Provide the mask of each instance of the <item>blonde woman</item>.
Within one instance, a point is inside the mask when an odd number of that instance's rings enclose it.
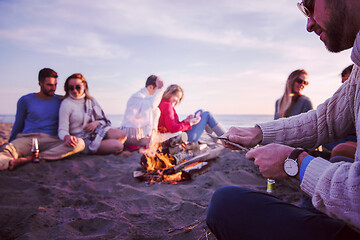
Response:
[[[65,140],[65,143],[72,147],[77,142],[78,138],[84,139],[85,144],[84,153],[105,154],[117,153],[123,150],[123,144],[126,139],[126,133],[119,129],[111,128],[111,123],[106,117],[102,109],[95,99],[89,95],[87,82],[81,73],[76,73],[68,77],[65,82],[64,89],[66,93],[60,107],[59,114],[59,124],[58,135],[60,139]]]
[[[309,98],[301,94],[301,92],[308,83],[307,78],[307,73],[304,69],[299,69],[292,72],[289,76],[286,83],[285,91],[282,97],[276,101],[275,108],[275,112],[274,119],[280,119],[278,118],[288,117],[300,114],[308,111],[313,109],[312,103]]]

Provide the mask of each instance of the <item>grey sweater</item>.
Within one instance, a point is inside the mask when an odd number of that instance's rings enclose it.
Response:
[[[297,101],[293,102],[289,110],[288,111],[288,116],[294,116],[299,114],[304,113],[308,111],[313,109],[312,103],[311,102],[309,98],[303,95],[297,99]],[[281,99],[278,99],[275,104],[275,111],[274,118],[275,120],[279,118],[278,113],[278,104],[280,100]]]
[[[296,147],[312,148],[326,143],[334,141],[356,131],[358,146],[360,142],[360,70],[359,66],[360,62],[360,34],[358,34],[352,53],[352,59],[355,63],[353,70],[349,79],[337,90],[333,96],[317,107],[317,109],[309,112],[288,118],[284,118],[266,123],[258,124],[263,133],[263,140],[262,144],[274,143],[280,143]],[[319,210],[334,218],[340,219],[349,225],[360,231],[360,152],[358,147],[355,155],[355,159],[354,163],[339,162],[340,163],[332,163],[319,157],[312,160],[307,167],[300,187],[307,194],[312,197],[312,204]]]

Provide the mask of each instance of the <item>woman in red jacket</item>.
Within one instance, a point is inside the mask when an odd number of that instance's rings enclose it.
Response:
[[[198,110],[194,115],[190,115],[182,121],[180,121],[174,107],[182,101],[183,95],[183,91],[181,87],[175,84],[169,86],[164,93],[161,101],[159,107],[161,114],[159,120],[158,128],[159,132],[164,133],[169,132],[173,133],[181,131],[187,133],[189,142],[197,142],[205,129],[207,125],[219,136],[223,135],[226,131],[224,127],[219,123],[215,120],[211,113],[207,111]]]

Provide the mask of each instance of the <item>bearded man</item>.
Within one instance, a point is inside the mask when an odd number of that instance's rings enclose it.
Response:
[[[360,0],[304,0],[297,5],[307,18],[307,31],[316,33],[329,51],[338,52],[353,47],[351,58],[355,64],[349,79],[337,90],[333,96],[318,106],[316,110],[312,110],[304,114],[265,123],[259,124],[252,128],[237,128],[233,127],[223,136],[231,141],[247,147],[253,147],[258,144],[265,145],[251,150],[246,154],[246,158],[252,160],[265,178],[278,179],[291,179],[300,183],[301,190],[311,199],[312,205],[300,208],[287,203],[267,194],[243,188],[230,186],[221,188],[214,193],[207,212],[207,224],[218,239],[302,239],[360,239],[360,151],[357,151],[353,162],[345,157],[338,157],[330,161],[309,155],[303,148],[311,148],[334,141],[345,136],[356,132],[359,145],[360,129],[360,14]]]
[[[55,94],[58,74],[53,70],[49,68],[45,68],[39,71],[38,82],[40,87],[40,91],[36,93],[31,93],[23,96],[18,100],[15,120],[9,140],[9,143],[2,147],[0,154],[0,170],[7,169],[12,170],[18,166],[32,161],[31,152],[33,138],[37,138],[40,152],[39,159],[54,160],[63,158],[82,151],[85,145],[83,140],[79,139],[74,147],[65,145],[64,141],[62,141],[57,137],[58,125],[58,116],[61,100],[61,96]]]

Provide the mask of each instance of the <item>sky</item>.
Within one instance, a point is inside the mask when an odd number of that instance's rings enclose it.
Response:
[[[296,69],[305,69],[309,75],[309,85],[305,87],[303,94],[309,97],[315,107],[331,96],[341,84],[340,72],[347,66],[352,63],[350,59],[351,49],[337,54],[328,52],[316,34],[306,32],[306,18],[297,8],[295,0],[254,0],[250,1],[238,0],[101,0],[0,0],[0,114],[16,114],[16,102],[22,95],[39,91],[38,80],[38,71],[46,66],[54,69],[59,74],[57,94],[64,94],[63,87],[66,78],[74,73],[82,73],[88,82],[90,94],[99,102],[106,114],[124,114],[127,101],[132,94],[144,87],[147,77],[154,73],[164,79],[166,87],[171,84],[179,84],[184,90],[184,100],[176,107],[179,114],[188,114],[200,109],[208,110],[215,114],[273,114],[276,100],[282,96],[288,75]]]

